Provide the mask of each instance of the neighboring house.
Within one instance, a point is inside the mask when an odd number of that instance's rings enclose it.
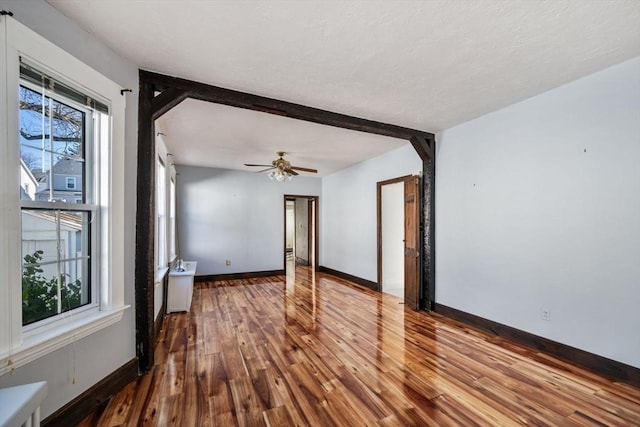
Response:
[[[34,175],[29,169],[22,159],[20,159],[20,173],[21,177],[20,184],[20,196],[22,200],[28,199],[31,200],[35,200],[35,195],[38,188],[38,181]]]
[[[60,228],[60,242],[57,241],[56,212],[47,210],[22,210],[22,257],[28,254],[32,254],[37,250],[43,250],[42,266],[43,276],[49,278],[54,277],[59,273],[55,263],[47,263],[57,259],[57,251],[61,259],[74,259],[81,256],[82,244],[82,219],[79,215],[62,211],[58,213]],[[69,200],[69,196],[82,201],[81,174],[77,171],[82,169],[79,162],[64,159],[54,165],[54,198]],[[49,200],[48,173],[32,173],[21,158],[21,174],[20,191],[22,200]],[[63,263],[64,271],[59,272],[67,275],[67,283],[82,278],[82,260],[77,260],[72,262]],[[64,188],[67,182],[73,182],[76,186],[76,192]]]
[[[57,263],[48,263],[57,259],[56,253],[58,250],[60,259],[75,259],[75,260],[59,264],[65,269],[59,273],[67,275],[67,283],[77,280],[82,278],[82,261],[75,258],[81,257],[82,243],[82,225],[80,216],[72,213],[64,212],[58,212],[60,228],[60,241],[57,240],[56,212],[45,210],[22,210],[22,257],[28,254],[32,254],[37,250],[43,250],[42,268],[44,277],[49,278],[57,276]]]
[[[60,159],[53,167],[51,171],[33,173],[38,181],[38,188],[36,192],[35,200],[62,200],[73,203],[82,203],[83,186],[82,163],[78,161],[70,159]]]

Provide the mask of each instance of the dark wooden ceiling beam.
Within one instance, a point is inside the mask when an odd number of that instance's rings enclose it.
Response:
[[[155,268],[154,245],[155,209],[155,120],[187,98],[191,98],[230,106],[264,112],[331,126],[406,140],[411,142],[423,163],[421,210],[422,225],[421,236],[423,243],[421,286],[424,296],[421,306],[429,311],[435,305],[435,269],[434,256],[435,252],[434,227],[435,138],[432,133],[364,119],[275,99],[241,92],[146,71],[140,70],[140,82],[138,121],[138,147],[136,241],[136,344],[140,373],[148,372],[154,362],[153,347],[155,343],[154,320],[154,278]]]
[[[431,133],[423,131],[365,119],[355,117],[280,100],[219,87],[142,70],[140,74],[141,81],[153,84],[157,88],[166,88],[162,95],[172,88],[177,93],[186,92],[190,98],[242,108],[260,111],[331,126],[408,140],[415,136],[425,138],[434,137]]]
[[[175,88],[168,88],[151,100],[151,109],[152,117],[154,121],[173,108],[189,96],[189,92]]]
[[[410,138],[410,142],[423,161],[434,158],[434,143],[435,139],[432,134],[428,136],[420,135],[415,135]]]

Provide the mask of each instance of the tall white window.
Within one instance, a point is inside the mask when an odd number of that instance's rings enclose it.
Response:
[[[22,273],[22,324],[29,325],[87,305],[98,305],[97,296],[92,285],[91,273],[100,267],[90,243],[96,239],[100,213],[97,208],[95,183],[101,171],[94,154],[101,143],[100,124],[108,121],[108,107],[24,61],[21,61],[19,95],[19,167],[29,169],[21,172],[21,177],[34,176],[38,185],[34,197],[21,190],[25,187],[21,182],[16,189],[21,197]],[[69,189],[81,194],[80,203],[66,195]],[[84,177],[79,186],[77,176]]]
[[[177,254],[176,251],[176,237],[177,239],[176,230],[176,189],[175,176],[172,175],[170,180],[169,203],[169,249],[170,259],[173,260]]]
[[[25,364],[119,321],[127,307],[124,303],[124,198],[125,190],[124,123],[126,98],[120,92],[121,87],[18,22],[6,16],[0,16],[0,132],[0,236],[0,375]]]
[[[156,168],[157,173],[156,192],[156,247],[157,268],[160,270],[167,267],[167,250],[166,229],[167,225],[166,218],[166,196],[167,192],[166,179],[166,171],[165,166],[161,158],[158,157]]]

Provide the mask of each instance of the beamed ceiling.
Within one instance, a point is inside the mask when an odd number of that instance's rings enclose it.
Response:
[[[615,64],[640,55],[640,2],[636,0],[599,1],[577,0],[534,1],[523,0],[435,1],[257,1],[47,0],[51,4],[125,58],[147,70],[371,120],[434,133],[520,101]],[[188,99],[163,117],[159,123],[177,163],[247,170],[243,162],[264,163],[273,159],[277,150],[291,152],[290,160],[299,165],[318,168],[322,176],[407,143],[403,140],[366,134]]]

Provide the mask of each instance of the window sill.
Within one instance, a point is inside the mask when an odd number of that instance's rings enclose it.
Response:
[[[167,273],[168,273],[169,269],[168,267],[164,267],[166,268],[158,269],[156,271],[155,279],[154,283],[158,283],[162,281]]]
[[[85,315],[73,317],[56,323],[56,327],[48,328],[44,330],[35,330],[23,335],[24,339],[21,345],[15,348],[10,355],[3,355],[0,368],[0,375],[7,373],[13,368],[17,368],[33,361],[47,354],[90,335],[102,329],[112,325],[120,321],[129,305],[106,311],[93,311]]]

